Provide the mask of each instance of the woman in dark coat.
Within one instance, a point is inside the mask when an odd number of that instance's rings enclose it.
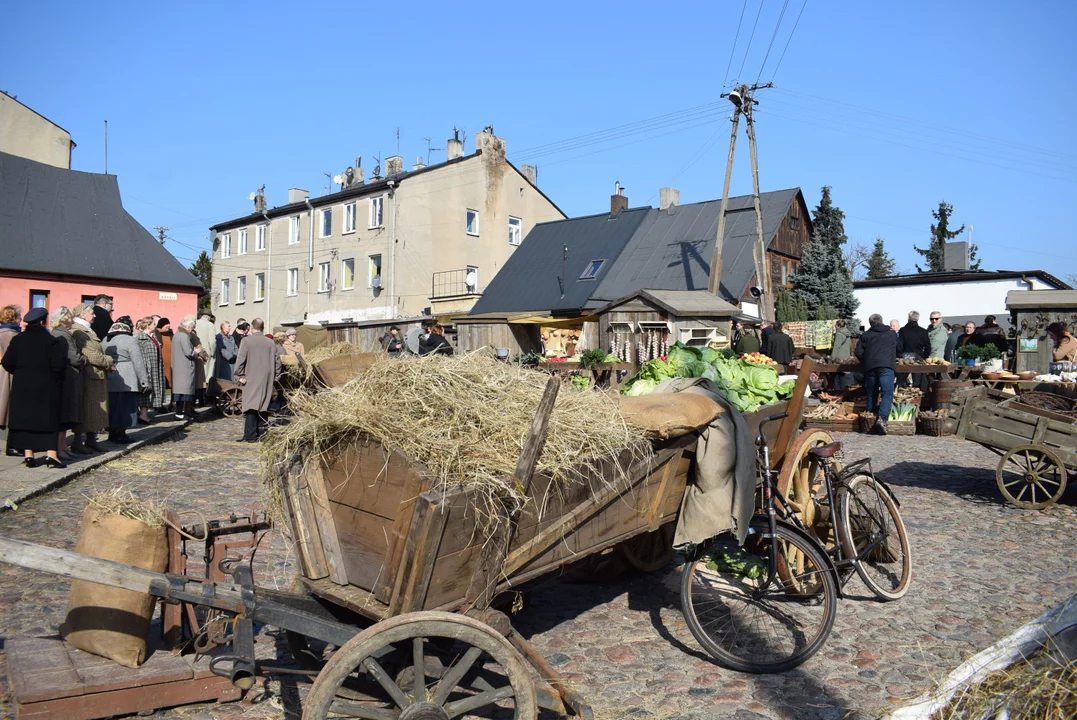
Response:
[[[9,415],[9,445],[23,451],[26,467],[35,467],[39,464],[33,455],[37,452],[46,452],[45,464],[51,468],[66,468],[57,456],[61,392],[67,360],[63,346],[45,327],[49,315],[44,308],[34,308],[24,315],[25,331],[11,339],[2,361],[3,368],[12,375],[12,384]]]
[[[69,451],[67,440],[67,432],[74,429],[81,422],[83,395],[82,369],[88,361],[80,352],[71,330],[75,317],[68,307],[61,307],[52,313],[53,335],[63,346],[67,360],[61,393],[60,410],[60,431],[58,435],[58,457],[63,461],[68,462],[76,459],[72,453],[78,444],[78,435]]]

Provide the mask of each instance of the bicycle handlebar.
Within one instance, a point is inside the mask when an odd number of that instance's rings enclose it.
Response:
[[[766,439],[762,428],[767,424],[771,422],[784,419],[789,416],[789,412],[781,412],[764,418],[759,425],[759,432],[757,438],[757,443],[762,444],[766,442]]]

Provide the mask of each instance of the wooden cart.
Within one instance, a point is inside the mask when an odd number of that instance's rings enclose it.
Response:
[[[642,567],[657,569],[669,561],[671,524],[677,517],[696,442],[695,433],[656,444],[652,457],[632,463],[619,481],[611,468],[600,468],[570,487],[555,488],[547,476],[534,472],[561,380],[555,377],[548,383],[511,481],[531,500],[521,511],[477,506],[469,488],[438,489],[418,465],[372,441],[357,440],[328,460],[294,461],[280,472],[283,495],[302,570],[295,589],[287,593],[254,586],[249,566],[224,559],[220,569],[233,577],[232,584],[154,573],[61,550],[0,538],[0,561],[152,594],[169,602],[186,602],[223,611],[217,630],[203,640],[231,651],[212,659],[211,670],[248,689],[262,668],[254,658],[253,625],[260,622],[285,629],[296,661],[317,677],[305,703],[304,718],[322,720],[332,712],[376,720],[444,720],[511,700],[517,720],[536,720],[539,706],[569,716],[593,717],[589,706],[514,629],[496,601],[515,594],[573,562],[618,546],[629,547]],[[787,410],[790,416],[773,430],[775,447],[785,448],[800,422],[801,392],[785,406],[772,406],[746,419],[755,430],[763,416]],[[492,532],[482,513],[501,514]],[[542,680],[536,684],[528,665]]]
[[[956,436],[981,444],[1002,457],[996,471],[996,483],[1007,501],[1020,509],[1043,509],[1055,503],[1065,491],[1068,470],[1077,473],[1077,420],[1022,403],[1019,395],[999,401],[983,386],[955,395],[952,401],[951,417],[956,419]]]

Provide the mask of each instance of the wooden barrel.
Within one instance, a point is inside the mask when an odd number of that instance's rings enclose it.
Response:
[[[931,387],[931,392],[934,408],[939,409],[947,407],[951,402],[953,394],[956,390],[964,389],[973,387],[973,382],[966,380],[949,380],[942,379],[935,380]]]

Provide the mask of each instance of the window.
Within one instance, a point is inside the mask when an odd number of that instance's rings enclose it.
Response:
[[[368,229],[383,227],[383,204],[384,196],[370,198],[369,203],[369,210]]]
[[[289,244],[295,244],[300,242],[300,216],[296,215],[289,218]]]
[[[267,225],[263,224],[257,226],[256,231],[256,251],[264,251],[266,248]]]
[[[246,276],[239,276],[237,279],[237,285],[236,304],[241,304],[245,302],[246,290]]]
[[[798,230],[799,226],[799,218],[792,214],[789,218],[789,226],[791,230]]]
[[[579,278],[581,280],[588,280],[595,279],[597,275],[606,261],[604,258],[600,260],[594,260],[590,261]]]
[[[784,258],[780,260],[781,274],[781,284],[786,287],[792,287],[793,278],[799,267],[799,261]]]
[[[332,236],[332,208],[328,208],[321,211],[321,232],[320,237],[324,238]]]
[[[29,304],[31,309],[36,308],[43,308],[48,310],[49,304],[49,291],[43,290],[31,290]]]
[[[298,268],[292,268],[287,270],[287,296],[296,296],[298,292]]]
[[[466,231],[468,235],[479,236],[479,215],[478,211],[470,209],[466,209]]]
[[[223,279],[221,282],[220,296],[218,306],[225,306],[229,304],[230,287],[230,283],[228,279]]]
[[[356,232],[356,203],[352,202],[344,206],[344,221],[343,234]]]
[[[323,293],[330,291],[330,262],[319,263],[319,287],[318,292]]]
[[[381,255],[368,256],[368,287],[377,288],[381,288],[381,278],[382,262]]]
[[[465,273],[465,287],[468,293],[473,293],[477,291],[479,281],[478,268],[477,266],[467,265]]]
[[[342,261],[342,275],[341,290],[350,290],[354,288],[355,266],[354,258],[347,258]]]
[[[238,231],[237,255],[243,255],[247,254],[248,236],[248,229],[242,229]]]
[[[255,295],[254,299],[256,303],[264,300],[265,292],[265,273],[257,273],[255,276]]]
[[[522,239],[522,222],[520,218],[512,217],[510,216],[508,221],[509,239],[510,245],[519,246]]]
[[[231,253],[231,233],[224,233],[221,239],[221,258],[226,259],[230,257]]]

